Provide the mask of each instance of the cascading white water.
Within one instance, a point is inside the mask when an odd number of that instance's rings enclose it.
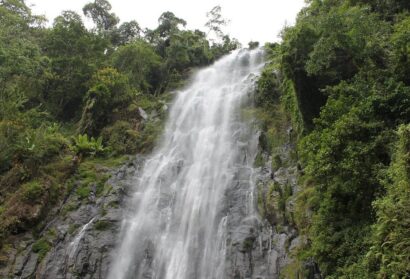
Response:
[[[78,246],[84,235],[87,229],[94,220],[96,218],[92,218],[89,222],[84,225],[74,239],[69,245],[68,254],[69,260],[72,260],[74,256],[77,251]]]
[[[189,87],[178,93],[170,112],[161,144],[146,162],[141,175],[138,179],[128,213],[123,222],[121,242],[110,270],[109,279],[138,278],[175,279],[227,278],[225,265],[228,215],[227,211],[228,189],[240,169],[249,166],[253,159],[242,155],[244,144],[241,139],[240,106],[249,101],[249,94],[253,85],[254,76],[258,74],[263,66],[263,51],[258,49],[250,51],[246,50],[237,51],[221,59],[213,65],[198,72]]]

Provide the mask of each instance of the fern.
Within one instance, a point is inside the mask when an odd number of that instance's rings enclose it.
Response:
[[[74,144],[72,147],[73,150],[76,154],[81,155],[94,157],[95,156],[104,154],[106,150],[102,143],[102,137],[98,137],[96,140],[94,137],[89,138],[87,134],[81,135],[81,134],[76,137],[76,139],[74,136]]]

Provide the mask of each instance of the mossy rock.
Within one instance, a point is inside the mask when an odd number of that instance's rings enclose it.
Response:
[[[255,242],[255,238],[254,236],[250,236],[246,238],[245,238],[243,242],[242,243],[241,252],[246,253],[248,253],[253,250],[254,242]]]
[[[91,192],[91,189],[89,185],[81,185],[80,187],[76,189],[76,193],[79,198],[80,199],[84,199],[88,198]]]
[[[282,168],[283,163],[281,158],[279,154],[275,154],[274,156],[273,154],[272,161],[272,165],[271,167],[273,172],[278,170],[281,166]]]
[[[262,153],[260,151],[255,158],[254,165],[254,166],[258,168],[259,167],[263,167],[265,164],[265,159]]]
[[[94,225],[94,229],[98,231],[105,231],[110,229],[111,227],[112,229],[113,224],[111,222],[104,220],[100,220],[96,221]]]
[[[51,246],[49,242],[46,239],[42,238],[41,238],[34,243],[32,247],[32,251],[37,254],[38,254],[40,260],[44,258],[51,248]]]
[[[79,225],[77,224],[73,224],[73,223],[69,225],[68,229],[67,233],[68,231],[68,234],[72,235],[79,227]]]

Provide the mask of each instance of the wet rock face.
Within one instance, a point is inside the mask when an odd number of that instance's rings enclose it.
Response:
[[[238,279],[256,279],[299,278],[320,279],[320,272],[317,266],[313,261],[300,263],[294,257],[294,251],[303,244],[304,240],[299,234],[293,222],[293,213],[296,194],[299,190],[297,184],[299,172],[296,162],[291,159],[291,154],[294,150],[294,145],[287,143],[277,149],[276,154],[283,164],[272,170],[272,160],[278,160],[264,152],[265,163],[261,168],[240,169],[234,184],[228,191],[228,229],[229,233],[227,241],[227,278]],[[245,207],[249,202],[249,194],[254,205],[258,204],[258,210],[253,214]],[[297,263],[303,265],[304,274],[301,274],[300,268],[291,268]],[[259,208],[261,200],[269,204],[270,208]],[[249,182],[255,185],[252,194],[246,191],[249,187]],[[279,206],[282,201],[283,205]]]
[[[134,191],[133,187],[142,167],[143,159],[137,158],[115,171],[107,170],[112,176],[107,182],[108,188],[99,196],[94,186],[87,200],[82,200],[73,192],[55,212],[51,212],[49,216],[56,216],[47,225],[39,237],[34,238],[30,235],[24,235],[17,241],[18,245],[9,249],[9,258],[0,267],[0,278],[43,278],[64,279],[77,278],[102,279],[107,277],[112,260],[113,253],[119,241],[122,222],[128,198]],[[275,170],[271,169],[271,159],[268,155],[265,166],[255,169],[251,164],[257,145],[257,135],[242,146],[243,151],[237,161],[246,162],[233,173],[234,179],[223,196],[225,208],[220,211],[226,218],[226,279],[272,279],[283,277],[283,269],[295,262],[291,253],[304,242],[290,221],[286,221],[279,211],[275,212],[275,218],[266,219],[256,208],[260,194],[269,195],[268,187],[276,182],[279,192],[290,186],[292,194],[298,191],[297,182],[298,168],[292,164],[287,164]],[[302,263],[309,274],[307,278],[315,279],[320,278],[319,271],[314,262]],[[287,161],[292,147],[288,145],[279,150],[282,161]],[[293,198],[288,198],[285,207],[285,212],[293,212]],[[50,246],[43,247],[37,239],[47,239]],[[141,278],[152,278],[152,271],[148,269]],[[179,162],[176,167],[177,172],[183,166]],[[146,260],[151,259],[148,254]]]
[[[258,168],[253,168],[253,162],[258,150],[258,133],[244,129],[238,136],[243,141],[247,143],[242,146],[241,158],[237,158],[237,162],[243,162],[241,167],[237,168],[232,183],[225,194],[227,236],[226,241],[226,278],[239,279],[266,279],[279,278],[280,271],[292,261],[288,254],[291,243],[295,241],[297,233],[293,228],[282,226],[281,231],[277,231],[277,225],[269,222],[257,210],[259,190],[267,196],[268,192],[264,188],[275,182],[283,186],[290,184],[297,189],[296,180],[297,172],[290,168],[281,168],[273,173],[271,169],[271,159],[266,153],[266,166]],[[284,160],[290,150],[282,149]]]
[[[97,197],[95,186],[87,200],[82,200],[73,192],[56,211],[49,214],[56,217],[48,223],[38,239],[46,239],[48,244],[41,246],[41,242],[37,241],[29,234],[24,235],[17,241],[18,247],[10,248],[8,261],[0,267],[0,278],[51,278],[55,279],[84,278],[105,278],[112,259],[111,255],[116,245],[123,215],[122,209],[133,182],[132,180],[140,169],[142,165],[142,159],[138,158],[116,170],[106,170],[112,177],[106,182],[107,188],[103,194]]]
[[[280,272],[282,268],[291,262],[289,255],[289,244],[297,242],[297,231],[290,227],[283,226],[281,231],[279,232],[276,227],[260,216],[259,213],[251,214],[247,213],[244,207],[245,203],[239,200],[246,201],[248,193],[246,191],[250,179],[257,185],[264,184],[268,185],[272,180],[272,174],[270,168],[266,167],[255,171],[251,175],[247,170],[243,170],[239,176],[237,182],[231,189],[232,193],[229,193],[231,206],[229,209],[228,220],[229,236],[227,242],[228,250],[227,259],[228,265],[227,270],[228,278],[239,279],[256,279],[279,278]],[[290,180],[296,184],[296,180],[287,170],[281,169],[282,177],[276,176],[278,180],[285,184]],[[258,189],[254,189],[253,195],[255,198],[258,194]],[[252,197],[254,205],[257,201]]]
[[[294,260],[292,253],[300,244],[300,238],[297,231],[292,223],[287,220],[282,216],[288,212],[292,212],[292,198],[289,198],[285,206],[285,212],[281,212],[279,207],[275,207],[275,218],[270,222],[265,219],[260,230],[260,237],[265,244],[263,247],[265,252],[264,256],[268,263],[266,268],[267,272],[260,277],[254,277],[257,278],[280,278],[281,275],[284,268],[292,264]],[[275,171],[266,168],[262,168],[259,178],[258,185],[262,185],[263,188],[273,183],[279,186],[280,191],[284,192],[285,187],[291,187],[294,194],[297,190],[297,172],[295,167],[290,166],[288,167],[282,167]],[[274,194],[266,190],[265,194]],[[275,199],[276,203],[279,200]],[[287,152],[285,149],[283,152]]]

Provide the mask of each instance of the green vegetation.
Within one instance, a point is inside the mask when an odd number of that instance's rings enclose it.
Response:
[[[410,275],[409,203],[409,155],[410,89],[409,71],[410,67],[410,6],[408,1],[355,1],[311,0],[298,16],[295,27],[285,27],[282,33],[283,42],[279,45],[267,45],[269,63],[262,74],[256,93],[256,103],[268,117],[270,122],[286,123],[273,114],[281,107],[289,118],[297,135],[292,135],[298,142],[297,155],[303,170],[293,216],[299,231],[308,240],[298,251],[299,260],[312,259],[317,262],[324,278],[406,278]],[[272,195],[272,189],[265,200],[260,202],[269,218],[270,207],[284,207],[280,197],[289,195],[284,192]],[[265,128],[262,142],[271,147],[269,128]],[[273,159],[273,169],[283,163]]]
[[[95,137],[88,138],[88,135],[84,134],[84,135],[79,134],[76,138],[74,138],[73,150],[76,154],[81,155],[88,156],[86,155],[93,156],[104,153],[105,149],[102,144],[102,136],[97,139],[93,138]]]
[[[30,201],[31,200],[35,201],[40,198],[43,194],[44,190],[43,186],[37,181],[32,181],[21,186],[22,190],[22,193],[23,197],[26,201]]]
[[[386,194],[375,201],[374,206],[376,213],[376,222],[372,229],[369,251],[357,266],[363,270],[363,266],[379,276],[384,277],[390,276],[396,278],[402,278],[408,276],[410,269],[410,240],[409,220],[410,198],[410,124],[399,126],[398,133],[398,138],[393,156],[393,160],[387,171],[385,180],[382,184],[386,190]]]
[[[40,261],[44,258],[47,253],[51,248],[50,243],[46,240],[42,238],[41,238],[33,244],[32,249],[33,252],[38,254]]]
[[[0,248],[10,235],[43,228],[43,223],[52,208],[71,193],[76,194],[81,202],[85,202],[91,193],[99,196],[109,191],[107,170],[127,161],[126,155],[150,151],[162,129],[164,116],[172,96],[169,92],[182,84],[193,68],[206,65],[237,47],[238,43],[221,32],[218,40],[211,42],[203,31],[185,29],[186,22],[168,11],[162,14],[157,28],[143,31],[136,21],[119,23],[119,18],[112,12],[110,3],[105,0],[92,1],[83,8],[84,15],[94,21],[94,28],[86,28],[79,14],[72,11],[65,11],[54,20],[52,27],[46,27],[46,18],[32,14],[24,0],[2,0],[0,4],[0,220]],[[209,27],[215,31],[223,25],[220,8],[212,10],[212,18],[216,20]],[[32,247],[42,256],[47,252],[47,242],[40,241]],[[69,204],[62,209],[63,214],[76,208],[78,204]]]
[[[268,185],[266,193],[264,193],[262,187],[259,188],[258,201],[258,208],[261,215],[273,225],[277,228],[282,225],[286,225],[293,222],[293,217],[287,209],[287,203],[289,199],[293,194],[291,185],[288,183],[282,186],[276,182],[273,182]]]
[[[74,177],[80,185],[76,190],[76,193],[80,199],[87,199],[93,190],[98,197],[103,193],[105,186],[106,182],[110,177],[110,175],[106,173],[107,166],[118,166],[118,163],[123,161],[116,158],[113,162],[107,158],[107,161],[91,160],[93,159],[83,161],[78,167],[78,172]]]
[[[108,221],[103,220],[99,220],[95,222],[94,227],[97,231],[104,231],[109,229],[112,225],[113,224]]]
[[[247,237],[247,239],[246,237],[242,243],[242,247],[241,251],[245,253],[250,253],[252,251],[255,241],[255,237]]]

